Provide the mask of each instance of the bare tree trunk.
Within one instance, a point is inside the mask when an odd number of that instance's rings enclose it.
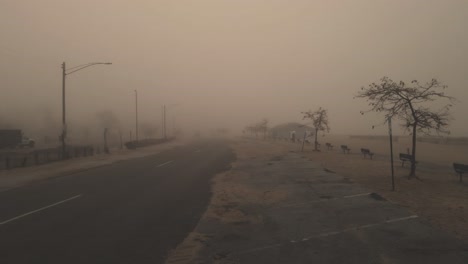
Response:
[[[416,175],[416,138],[417,128],[417,124],[416,122],[413,126],[412,144],[412,153],[411,170],[409,176],[409,178],[417,176]]]
[[[315,139],[314,146],[315,144],[314,149],[316,151],[318,151],[318,147],[317,149],[318,143],[317,137],[318,135],[318,128],[316,128],[315,131]]]
[[[302,144],[301,152],[303,152],[305,142],[306,138],[306,136],[307,132],[305,130],[304,134]]]

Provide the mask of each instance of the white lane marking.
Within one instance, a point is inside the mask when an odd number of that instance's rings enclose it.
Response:
[[[76,199],[82,196],[81,194],[80,194],[73,197],[60,201],[55,203],[38,209],[21,215],[15,217],[5,221],[1,222],[0,221],[0,225],[4,225],[5,224],[16,220],[24,217],[41,211],[58,205],[69,201],[75,199]]]
[[[173,161],[169,161],[161,164],[156,167],[161,167],[171,163],[174,161],[172,160]]]
[[[306,242],[311,239],[316,238],[327,237],[341,234],[347,232],[360,230],[378,226],[386,224],[398,222],[413,219],[419,217],[416,215],[410,215],[412,216],[398,218],[394,219],[390,219],[379,223],[363,225],[338,231],[328,232],[308,237],[303,238],[298,240],[290,240],[289,243],[295,243]],[[237,255],[242,255],[256,252],[265,250],[279,247],[287,243],[277,243],[279,244],[274,244],[261,247],[255,248],[237,253]]]
[[[325,198],[320,200],[316,200],[307,202],[299,203],[293,203],[282,205],[280,205],[273,208],[295,207],[298,206],[324,202],[333,201],[341,199],[345,199],[357,197],[366,196],[372,194],[370,193],[360,193],[362,194],[351,195],[340,197],[329,198]]]
[[[325,237],[339,234],[351,231],[355,231],[369,228],[391,223],[403,221],[413,219],[419,217],[416,215],[412,215],[410,216],[387,220],[379,223],[371,224],[364,225],[346,229],[340,231],[325,233],[314,236],[312,236],[305,239],[309,239],[319,237]]]
[[[358,194],[345,196],[342,198],[350,198],[363,196],[367,196],[371,194],[372,193],[360,193],[362,194]]]

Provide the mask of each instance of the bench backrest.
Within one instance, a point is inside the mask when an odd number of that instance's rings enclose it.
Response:
[[[413,156],[409,154],[401,153],[399,155],[400,159],[408,160],[412,160],[413,158]]]
[[[370,153],[370,150],[369,149],[361,148],[361,152],[364,153]]]
[[[347,145],[341,145],[342,150],[343,149],[347,149],[348,148]]]
[[[468,172],[468,165],[466,165],[458,163],[453,163],[454,170],[458,172]]]

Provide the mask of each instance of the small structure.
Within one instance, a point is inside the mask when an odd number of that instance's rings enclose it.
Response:
[[[311,136],[311,131],[313,131],[313,127],[306,126],[296,122],[291,122],[289,123],[288,123],[277,125],[271,128],[270,127],[269,133],[273,136],[277,138],[281,138],[291,140],[289,141],[293,140],[293,134],[294,136],[294,142],[296,142],[298,138],[303,138],[304,133],[306,133],[306,138]]]

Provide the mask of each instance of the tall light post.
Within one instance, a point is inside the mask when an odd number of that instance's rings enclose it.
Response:
[[[66,137],[67,133],[66,118],[66,107],[65,92],[66,76],[81,70],[88,67],[101,64],[108,65],[113,64],[109,62],[97,62],[84,64],[80,65],[67,69],[66,67],[66,63],[64,61],[62,64],[62,124],[62,134],[60,138],[61,138],[62,144],[62,158],[65,159],[66,157]]]
[[[179,106],[179,104],[172,104],[166,107],[166,105],[163,106],[163,136],[166,140],[167,138],[167,134],[166,117],[166,109],[173,108]],[[174,134],[174,130],[175,124],[174,126],[175,120],[174,122],[175,118],[173,115],[173,126],[172,133],[173,135]]]
[[[138,95],[137,90],[134,90],[135,92],[135,121],[136,138],[136,141],[138,141]]]

